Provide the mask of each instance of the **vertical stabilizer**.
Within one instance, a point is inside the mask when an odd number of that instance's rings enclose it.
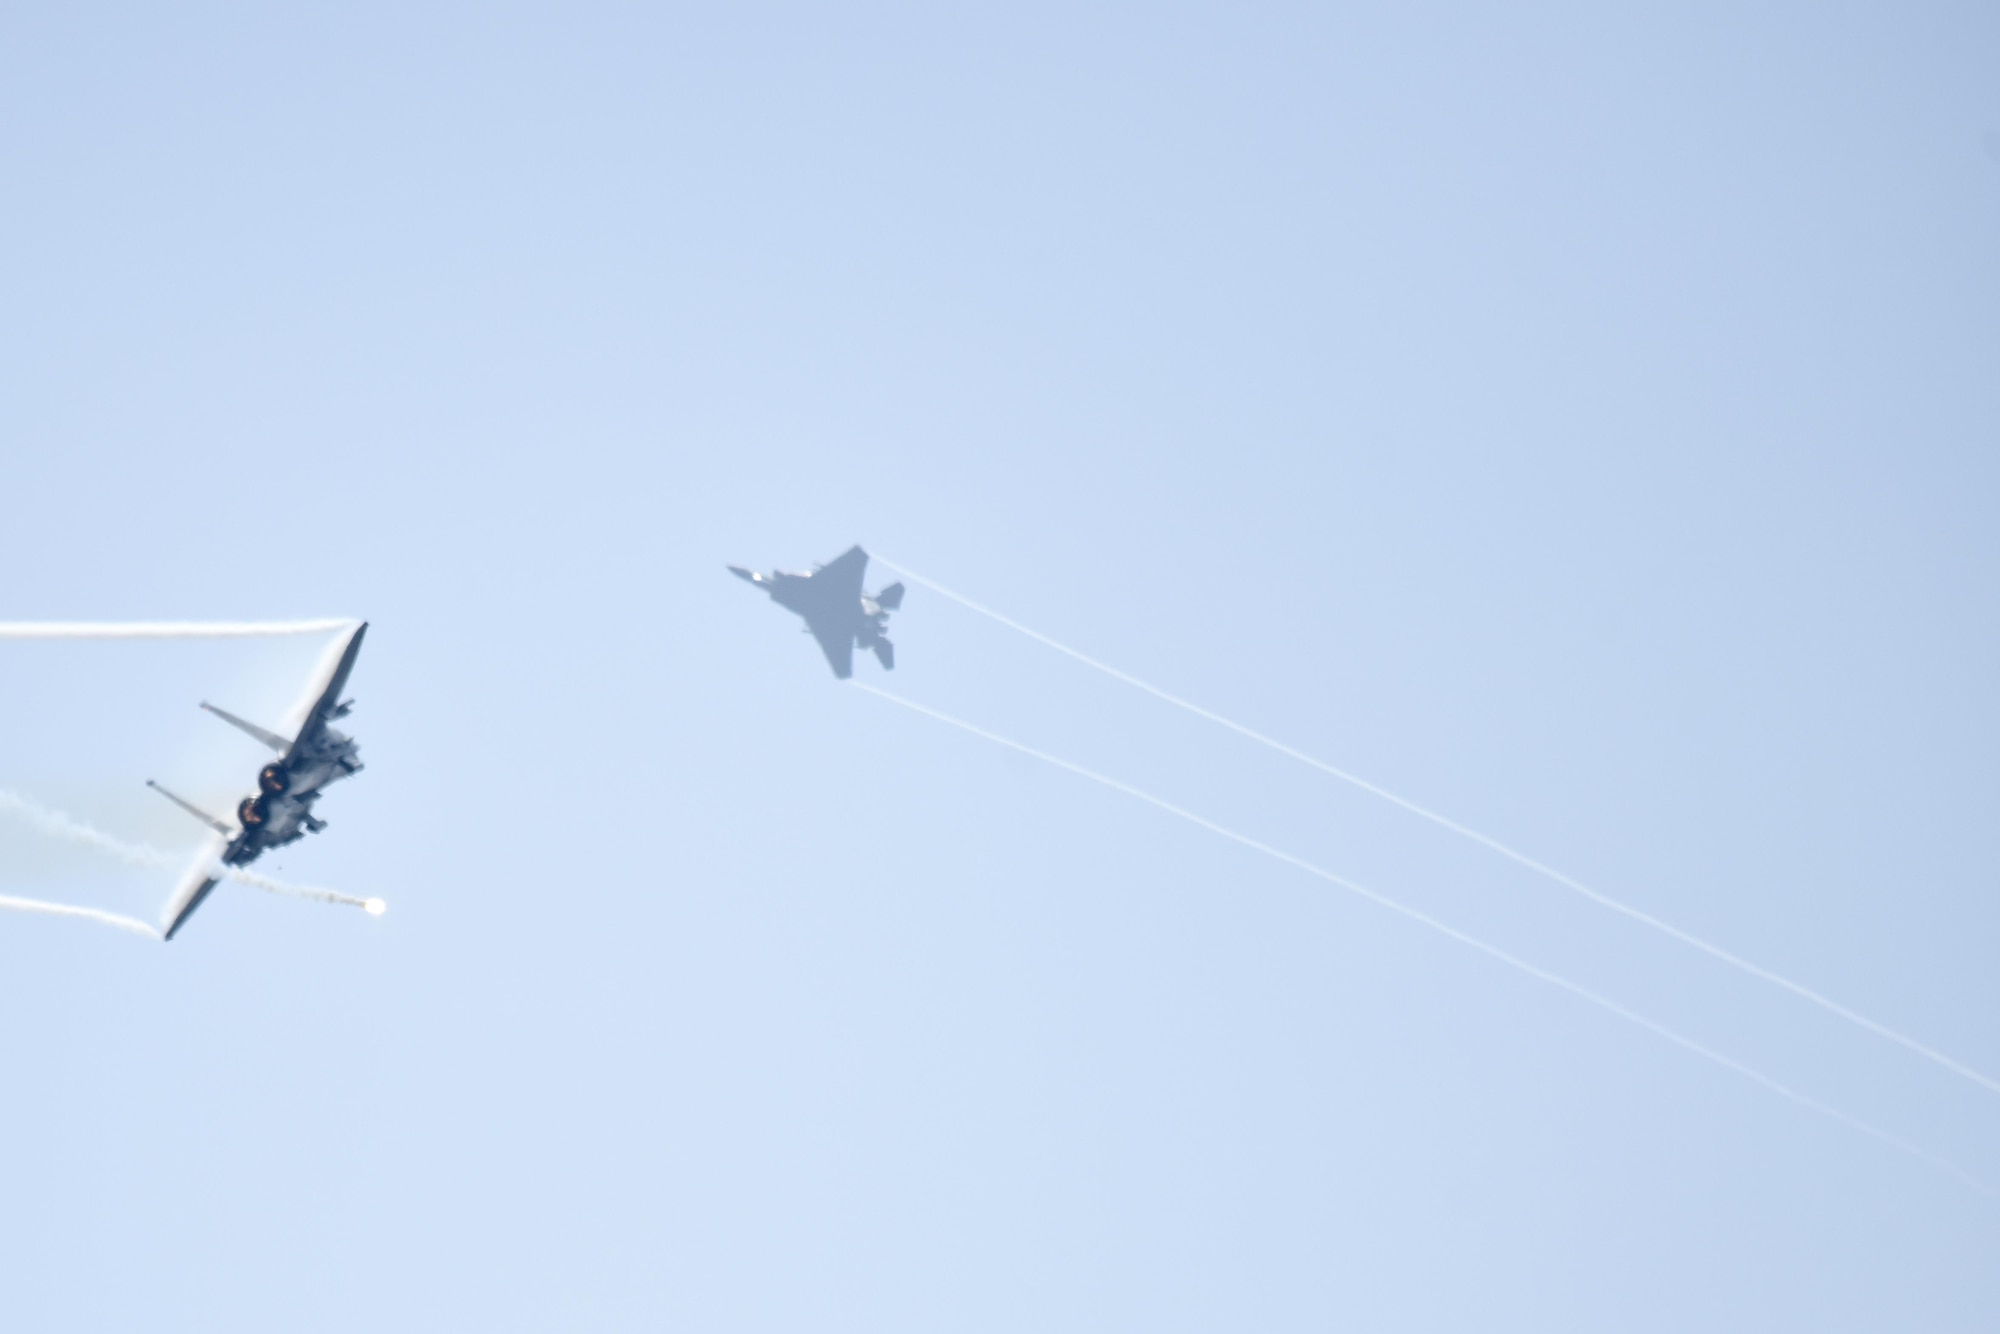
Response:
[[[227,839],[233,837],[236,831],[216,818],[158,784],[149,778],[147,785]]]
[[[283,754],[291,748],[291,741],[204,701],[200,707],[258,740],[278,753]]]

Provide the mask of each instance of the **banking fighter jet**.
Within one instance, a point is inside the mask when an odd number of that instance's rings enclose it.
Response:
[[[362,770],[355,741],[328,725],[351,711],[353,700],[340,701],[367,627],[364,623],[353,629],[330,673],[325,677],[297,735],[289,740],[203,701],[201,707],[277,752],[279,757],[259,770],[256,794],[244,798],[236,808],[236,829],[148,779],[148,785],[213,829],[217,835],[169,901],[163,938],[170,940],[222,878],[212,873],[214,861],[233,868],[248,865],[269,849],[285,846],[327,825],[311,810],[325,786]]]
[[[767,574],[736,566],[727,567],[731,572],[768,592],[773,601],[801,616],[826,655],[836,677],[851,678],[854,646],[873,651],[885,670],[894,668],[894,649],[885,632],[888,613],[900,607],[905,590],[901,583],[893,583],[871,597],[861,590],[868,554],[858,545],[810,573],[775,572]]]

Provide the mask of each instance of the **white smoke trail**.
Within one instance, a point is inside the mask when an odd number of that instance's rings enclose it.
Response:
[[[1359,777],[1112,667],[1033,630],[879,555],[875,559],[923,586],[1120,681],[1356,787],[1484,847],[1608,909],[1670,937],[1717,960],[1806,1001],[1862,1029],[1891,1042],[1993,1092],[2000,1093],[2000,1082],[1897,1030],[1864,1015],[1808,987],[1593,888],[1497,840]]]
[[[50,836],[97,849],[131,865],[164,868],[176,864],[176,856],[148,845],[124,841],[13,791],[0,788],[0,811],[17,815],[41,832]],[[211,869],[213,875],[275,894],[309,900],[358,907],[378,916],[383,909],[381,900],[348,895],[331,889],[295,885],[237,867],[215,864]],[[98,910],[47,905],[43,910],[102,917]]]
[[[1181,819],[1356,894],[1642,1028],[1671,1043],[1731,1071],[1776,1094],[1945,1171],[1989,1196],[2000,1192],[1954,1164],[1914,1144],[1796,1090],[1731,1057],[1710,1048],[1577,983],[1498,948],[1392,898],[1218,824],[1132,786],[859,681],[851,681],[856,688],[1147,803]]]
[[[0,622],[0,639],[66,640],[71,639],[148,639],[227,638],[322,633],[357,625],[353,619],[323,619],[319,620],[273,622]]]
[[[40,831],[53,837],[96,848],[132,865],[151,867],[165,867],[174,863],[171,855],[145,845],[125,842],[10,790],[0,789],[0,810],[19,816]]]
[[[381,900],[359,897],[324,888],[294,885],[239,868],[225,866],[217,868],[217,873],[226,879],[275,894],[320,902],[357,907],[379,915]]]
[[[159,931],[143,921],[119,914],[97,909],[4,895],[0,895],[0,909],[27,913],[72,917],[96,921],[155,939],[160,937]]]

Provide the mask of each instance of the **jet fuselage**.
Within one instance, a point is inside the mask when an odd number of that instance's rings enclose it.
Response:
[[[732,573],[766,591],[774,602],[805,619],[807,631],[818,640],[835,674],[844,679],[852,675],[851,658],[855,646],[874,653],[885,669],[894,669],[894,647],[886,635],[887,615],[901,604],[903,586],[895,583],[872,597],[863,592],[861,586],[868,556],[858,545],[812,573],[778,572],[764,573],[737,566],[727,566]]]
[[[222,860],[229,865],[245,865],[266,850],[298,841],[307,832],[317,832],[326,825],[311,812],[324,787],[361,770],[357,744],[345,735],[325,726],[308,743],[296,747],[291,754],[266,766],[259,774],[259,793],[240,802],[237,813],[242,833],[232,841]]]

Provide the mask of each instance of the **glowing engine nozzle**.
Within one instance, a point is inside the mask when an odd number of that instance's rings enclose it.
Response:
[[[385,900],[378,898],[368,898],[363,905],[364,909],[368,914],[379,917],[387,911],[387,905]]]

